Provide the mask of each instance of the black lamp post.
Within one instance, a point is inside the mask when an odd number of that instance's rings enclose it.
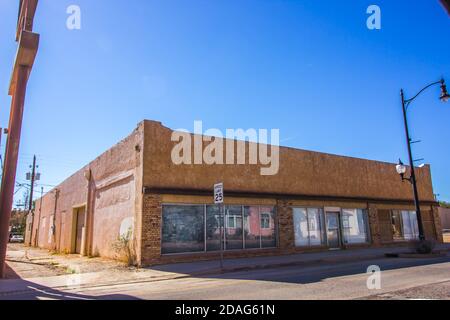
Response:
[[[425,240],[419,201],[415,172],[414,167],[414,161],[412,156],[411,147],[412,142],[409,133],[407,118],[407,110],[411,102],[424,91],[430,87],[436,85],[441,84],[441,90],[440,101],[446,102],[449,100],[450,96],[447,91],[444,79],[439,80],[441,81],[434,82],[426,86],[421,90],[413,97],[409,99],[404,98],[403,88],[401,91],[402,109],[403,111],[404,123],[408,152],[410,168],[410,177],[405,179],[406,168],[400,160],[396,168],[397,173],[402,177],[402,181],[407,180],[412,184],[417,218],[418,222],[419,240]]]

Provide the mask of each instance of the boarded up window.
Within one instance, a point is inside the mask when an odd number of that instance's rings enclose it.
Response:
[[[382,242],[391,242],[393,239],[392,229],[391,218],[391,214],[390,210],[378,210],[378,217],[379,223],[380,237]]]

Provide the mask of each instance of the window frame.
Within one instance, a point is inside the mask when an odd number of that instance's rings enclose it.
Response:
[[[304,209],[306,212],[307,235],[308,241],[308,245],[296,245],[295,234],[295,225],[293,225],[294,231],[294,247],[299,248],[314,248],[323,247],[328,245],[328,238],[326,234],[325,213],[325,206],[320,207],[314,206],[291,206],[292,210],[293,220],[294,222],[294,209]],[[318,209],[319,211],[320,220],[319,227],[320,225],[321,243],[319,244],[311,244],[311,234],[310,223],[309,210],[307,209]]]
[[[271,220],[270,215],[270,213],[264,212],[259,212],[260,228],[261,229],[271,229],[271,225],[270,220]],[[264,221],[267,222],[267,227],[261,223]],[[264,220],[262,219],[263,215],[265,216]]]
[[[294,248],[311,248],[326,247],[329,245],[328,240],[326,220],[326,206],[291,206],[292,212],[292,218],[294,222],[294,209],[302,209],[306,210],[307,227],[308,239],[308,244],[304,245],[296,245],[295,234],[295,225],[293,225],[294,231]],[[344,233],[343,216],[343,210],[362,210],[366,213],[364,215],[365,217],[366,241],[359,243],[343,243],[344,246],[361,245],[372,244],[371,235],[369,217],[369,208],[349,208],[339,207],[339,210],[334,211],[339,214],[339,233],[343,241],[345,237]],[[309,209],[317,209],[321,210],[320,216],[321,218],[320,224],[321,230],[320,234],[322,235],[321,244],[311,244],[311,235]]]
[[[416,226],[413,226],[409,225],[413,232],[414,237],[410,239],[405,238],[405,229],[404,225],[403,212],[407,212],[408,214],[408,221],[411,222],[411,215],[413,212],[416,216],[416,220],[417,224],[418,224],[417,217],[417,214],[415,210],[403,209],[392,209],[391,211],[390,209],[390,214],[391,228],[392,238],[394,242],[408,241],[412,241],[420,239],[419,238],[418,225],[417,226],[417,231],[414,227]],[[399,216],[401,232],[401,237],[395,237],[394,232],[393,225],[393,219],[394,213],[398,215]]]
[[[341,224],[343,241],[345,246],[358,245],[370,244],[371,242],[370,228],[369,219],[369,211],[368,209],[358,208],[349,208],[345,207],[347,208],[341,208],[341,213],[342,226]],[[343,223],[344,219],[344,214],[342,213],[346,210],[348,211],[355,210],[357,215],[360,209],[363,213],[364,222],[365,234],[365,241],[363,242],[351,243],[345,243],[346,239],[345,232],[345,228],[352,228],[350,227],[344,227]]]
[[[187,255],[218,252],[221,250],[207,250],[207,225],[206,221],[207,217],[207,206],[214,206],[214,203],[184,203],[162,202],[161,205],[160,245],[160,256],[181,255]],[[201,251],[178,252],[170,253],[162,253],[163,231],[163,210],[164,206],[203,206],[204,242],[204,249]],[[225,211],[227,206],[237,206],[241,207],[241,213],[242,241],[243,245],[242,248],[232,249],[226,249],[226,226],[224,222],[223,228],[224,228],[221,241],[224,242],[223,251],[233,251],[256,250],[275,249],[279,247],[279,243],[278,216],[277,205],[269,205],[259,204],[255,205],[247,204],[235,204],[231,203],[229,204],[223,205],[224,209],[223,215],[224,219],[226,215]],[[257,207],[258,211],[259,225],[261,221],[261,207],[268,207],[272,208],[274,215],[274,220],[275,246],[271,247],[262,247],[262,233],[259,234],[259,248],[251,248],[247,249],[245,245],[245,226],[244,221],[245,217],[244,212],[244,207]],[[269,216],[269,229],[271,228],[270,221],[270,213],[266,212]],[[237,228],[229,228],[233,230]],[[219,220],[220,215],[217,215]],[[234,218],[236,222],[236,217],[234,217]]]

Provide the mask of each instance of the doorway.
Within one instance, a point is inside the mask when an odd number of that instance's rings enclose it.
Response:
[[[340,223],[339,212],[328,212],[327,210],[326,215],[326,224],[327,240],[329,249],[333,250],[340,249],[341,247]]]
[[[76,222],[75,235],[75,253],[81,254],[82,239],[82,235],[85,221],[85,207],[81,207],[76,209],[75,210],[75,218]]]

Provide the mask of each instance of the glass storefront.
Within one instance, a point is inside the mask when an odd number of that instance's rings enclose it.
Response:
[[[418,239],[419,235],[418,228],[417,216],[415,211],[411,211],[403,210],[404,211],[396,210],[391,211],[391,222],[393,238],[395,240],[409,240]]]
[[[325,240],[324,233],[325,232],[323,210],[320,208],[293,208],[294,229],[295,237],[295,246],[316,246],[325,244]]]
[[[335,212],[327,212],[327,224],[325,224],[325,217],[323,208],[301,208],[295,207],[293,210],[293,216],[295,240],[295,246],[300,247],[320,246],[328,244],[331,247],[339,247],[341,242],[341,233],[344,244],[352,244],[365,243],[369,242],[368,222],[367,211],[363,209],[339,209]]]
[[[261,226],[259,212],[259,206],[244,206],[244,227],[245,247],[249,249],[252,248],[260,248],[261,244]]]
[[[275,215],[275,207],[260,207],[260,216],[261,238],[261,247],[264,248],[276,247],[276,238]]]
[[[193,206],[184,205],[180,206],[163,206],[162,227],[162,242],[161,249],[163,253],[197,252],[204,250],[204,242],[205,238],[204,229],[204,206],[193,205]]]
[[[206,208],[206,251],[215,251],[220,250],[220,214],[219,207],[214,205],[207,205]]]
[[[362,209],[342,209],[342,224],[344,243],[349,244],[367,243],[369,241],[368,228],[367,215],[367,211]]]
[[[242,221],[243,223],[242,214],[242,206],[225,206],[225,223],[226,227],[225,236],[225,249],[229,250],[238,249],[243,249],[243,228]]]
[[[415,211],[402,211],[403,235],[404,239],[407,240],[418,239],[419,237],[418,225],[417,216]]]
[[[221,226],[219,206],[215,205],[179,205],[165,204],[162,208],[162,239],[161,248],[162,254],[208,251],[219,251],[221,244],[220,240]],[[255,249],[276,247],[277,243],[276,212],[274,207],[230,205],[224,206],[223,227],[223,250]]]

